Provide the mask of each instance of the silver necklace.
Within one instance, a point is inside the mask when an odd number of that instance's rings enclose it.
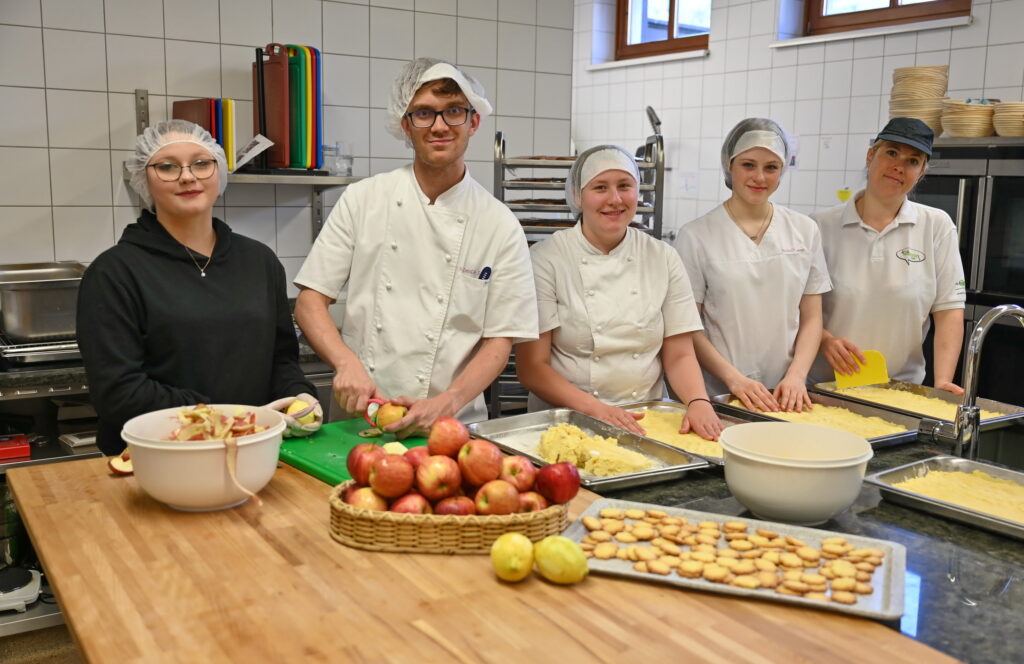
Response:
[[[182,244],[183,247],[190,258],[198,270],[200,271],[201,277],[205,278],[206,274],[205,270],[210,264],[212,260],[212,251],[206,262],[203,266],[200,266],[194,255],[193,251],[189,249],[186,245]]]
[[[752,235],[743,231],[747,236],[750,239],[757,242],[765,229],[772,216],[773,211],[773,207],[770,203],[768,213],[759,227],[757,232]],[[732,219],[736,222],[736,218],[731,211],[728,201],[725,201],[725,207],[727,212]],[[741,230],[743,230],[741,225]]]

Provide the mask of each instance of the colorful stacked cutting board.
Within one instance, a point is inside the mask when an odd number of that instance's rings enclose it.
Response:
[[[286,439],[282,444],[279,456],[280,460],[329,484],[336,485],[351,479],[346,467],[346,459],[349,452],[360,443],[373,442],[382,445],[396,440],[394,434],[386,434],[373,438],[366,438],[359,436],[359,432],[370,427],[364,419],[360,418],[326,424],[315,434],[306,438],[298,438]],[[426,437],[411,437],[400,441],[408,448],[425,445]]]

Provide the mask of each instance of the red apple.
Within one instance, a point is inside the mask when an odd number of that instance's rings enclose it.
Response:
[[[386,511],[388,506],[386,499],[374,492],[372,488],[368,487],[362,487],[350,493],[346,502],[351,505],[362,508],[379,511]]]
[[[475,503],[478,515],[497,514],[501,515],[515,513],[519,507],[519,495],[514,486],[503,480],[496,479],[488,482],[481,486],[477,494]]]
[[[353,479],[358,483],[364,485],[369,483],[369,478],[370,470],[374,462],[386,454],[381,446],[373,443],[364,443],[357,446],[350,451],[346,460],[346,464],[349,475]]]
[[[417,493],[408,493],[394,500],[390,508],[391,512],[418,514],[432,514],[433,512],[430,504],[425,497]]]
[[[528,491],[519,494],[519,512],[531,512],[543,510],[550,506],[548,502],[542,495],[534,491]]]
[[[416,485],[421,494],[432,502],[454,495],[460,489],[461,476],[458,464],[452,458],[441,455],[432,455],[423,460],[416,470]]]
[[[502,463],[502,468],[499,478],[508,482],[516,487],[517,491],[522,492],[529,491],[533,486],[536,474],[536,470],[532,463],[524,457],[520,456],[508,456],[503,458]]]
[[[476,514],[476,506],[470,498],[462,496],[444,498],[436,504],[434,513],[440,515],[452,514],[461,515],[471,515]]]
[[[539,468],[535,481],[535,489],[551,503],[565,503],[572,499],[578,492],[580,485],[580,481],[578,469],[574,464],[567,462],[560,462]]]
[[[367,485],[355,484],[351,484],[342,492],[341,496],[341,500],[346,503],[350,502],[349,501],[349,496],[355,491]]]
[[[454,458],[469,440],[469,433],[465,425],[455,417],[441,417],[435,421],[431,428],[428,438],[427,446],[430,455],[442,455]]]
[[[408,450],[404,453],[405,458],[412,464],[414,468],[418,467],[430,454],[426,446],[418,446],[420,447],[415,447]]]
[[[481,486],[490,481],[498,478],[501,473],[503,456],[499,448],[491,442],[480,439],[474,439],[464,445],[458,454],[458,463],[465,483],[475,486]]]
[[[409,492],[413,485],[415,477],[415,471],[410,462],[401,455],[387,454],[372,463],[369,479],[370,485],[376,493],[387,498],[395,498]]]

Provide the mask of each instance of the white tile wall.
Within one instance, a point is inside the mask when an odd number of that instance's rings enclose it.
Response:
[[[721,140],[739,118],[768,115],[790,131],[798,148],[798,167],[786,174],[774,200],[804,212],[836,203],[836,189],[863,186],[864,155],[869,141],[887,119],[892,70],[899,66],[950,64],[948,96],[988,96],[1021,101],[1024,88],[1024,0],[975,0],[971,25],[781,48],[768,48],[779,32],[794,30],[802,11],[791,0],[713,0],[709,57],[590,71],[588,65],[606,60],[614,39],[614,4],[603,0],[575,0],[572,131],[574,143],[579,150],[604,142],[622,142],[627,148],[639,145],[650,132],[641,109],[651,103],[662,116],[668,163],[674,168],[666,176],[665,228],[673,229],[710,209],[726,195],[718,165]]]
[[[0,180],[0,263],[66,259],[89,261],[113,243],[137,215],[137,198],[122,180],[122,163],[131,155],[135,134],[134,89],[149,90],[151,122],[167,119],[172,101],[200,96],[231,97],[238,100],[239,136],[251,136],[251,65],[254,47],[277,41],[321,46],[324,54],[325,142],[346,141],[353,149],[357,176],[386,171],[408,162],[413,152],[383,129],[392,77],[409,57],[424,55],[455,60],[484,84],[496,113],[482,123],[466,154],[471,175],[491,188],[494,129],[504,129],[511,154],[569,153],[572,95],[574,0],[281,0],[0,0]],[[305,186],[232,185],[214,211],[240,232],[268,244],[278,253],[289,275],[296,274],[311,242],[310,188]],[[660,81],[652,79],[647,87],[660,92]],[[339,194],[333,190],[325,198],[332,203]]]

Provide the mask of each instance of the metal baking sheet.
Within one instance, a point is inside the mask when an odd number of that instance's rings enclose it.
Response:
[[[906,431],[866,439],[874,449],[912,442],[917,439],[921,416],[895,413],[877,406],[852,402],[831,395],[812,392],[808,392],[812,403],[844,408],[854,413],[868,417],[879,417],[894,424],[906,427]],[[729,405],[729,401],[735,398],[730,394],[712,396],[712,400],[720,406],[721,412],[726,412],[747,421],[785,421],[766,413],[750,411],[744,408]]]
[[[590,436],[596,435],[616,439],[622,447],[642,454],[654,463],[654,467],[641,471],[606,477],[595,476],[580,470],[581,484],[592,490],[628,488],[676,479],[683,476],[687,471],[709,466],[704,459],[667,445],[623,430],[581,413],[568,409],[552,409],[470,424],[469,429],[471,433],[494,443],[505,451],[527,457],[537,466],[548,465],[539,455],[538,450],[541,434],[549,428],[561,423],[567,423],[578,427]]]
[[[563,535],[579,543],[588,532],[582,523],[582,516],[596,516],[602,508],[635,509],[658,509],[671,516],[684,517],[691,522],[710,521],[744,521],[750,530],[762,528],[799,538],[809,546],[820,548],[821,540],[830,537],[843,537],[856,548],[875,548],[884,552],[883,564],[877,569],[871,582],[875,592],[868,595],[858,595],[857,604],[848,605],[780,594],[766,589],[752,590],[699,579],[684,578],[673,572],[667,576],[638,572],[632,568],[633,562],[614,558],[609,560],[588,559],[589,568],[593,572],[631,579],[665,584],[689,590],[697,590],[729,595],[742,598],[771,601],[877,619],[888,620],[900,618],[904,611],[904,580],[906,568],[906,548],[898,543],[849,534],[754,519],[741,518],[680,508],[674,508],[620,500],[600,499],[594,501],[580,517],[567,528]]]
[[[982,419],[980,423],[981,432],[1010,426],[1015,420],[1024,421],[1024,407],[978,397],[975,404],[982,409],[1002,414],[998,417]],[[919,418],[938,419],[938,421],[952,423],[952,421],[875,402],[858,398],[856,394],[856,387],[845,390],[838,390],[835,381],[814,384],[813,390],[856,403],[868,405],[897,413]],[[872,386],[910,392],[922,396],[935,398],[958,406],[962,401],[962,397],[943,390],[913,383],[891,380],[888,384]]]
[[[685,414],[686,410],[686,406],[680,402],[667,400],[650,401],[631,403],[620,406],[626,410],[635,412],[647,409],[662,412],[671,412],[680,411]],[[748,421],[727,413],[717,413],[724,427],[727,427]],[[716,465],[724,465],[724,457],[697,453],[686,450],[687,452],[698,456]]]
[[[911,463],[867,476],[864,481],[878,487],[884,498],[903,505],[942,516],[983,529],[1024,540],[1024,524],[992,515],[893,486],[897,483],[916,477],[922,477],[933,471],[970,473],[976,469],[998,478],[1011,480],[1024,486],[1024,473],[985,463],[947,455],[941,455]]]

